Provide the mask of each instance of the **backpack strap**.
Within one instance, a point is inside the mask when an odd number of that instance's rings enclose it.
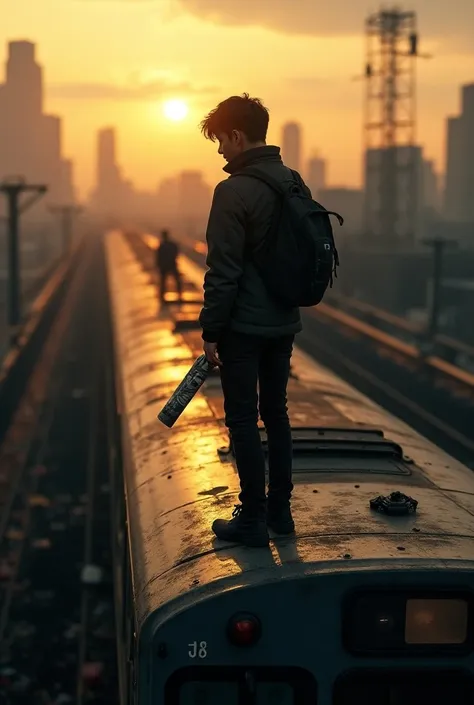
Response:
[[[242,175],[254,178],[264,183],[268,186],[282,199],[286,195],[287,190],[281,182],[256,167],[248,166],[234,173],[231,177]],[[265,244],[276,228],[280,215],[281,201],[277,198],[268,233],[256,244],[250,245],[247,239],[244,252],[244,255],[247,260],[253,261],[255,253],[259,251]],[[250,232],[247,226],[247,236]]]
[[[261,181],[268,185],[271,189],[279,195],[283,196],[288,192],[284,182],[282,182],[256,167],[248,166],[240,170],[234,174],[235,176],[240,175],[244,175],[252,177]]]
[[[245,167],[233,175],[246,175],[255,178],[268,185],[276,193],[281,196],[286,196],[288,189],[285,183],[274,178],[256,167],[248,166],[250,167]],[[320,204],[315,201],[319,207],[321,211],[328,215],[332,215],[336,217],[341,227],[344,222],[344,218],[338,213],[333,211],[329,211]],[[293,177],[295,183],[302,189],[307,188],[300,174],[296,170],[289,169]]]
[[[291,169],[289,169],[292,175],[294,180],[299,186],[304,187],[306,186],[301,176],[298,171]]]
[[[342,226],[344,222],[344,218],[338,213],[334,211],[330,211],[323,208],[321,209],[328,215],[332,215],[336,217],[338,221],[340,226]]]

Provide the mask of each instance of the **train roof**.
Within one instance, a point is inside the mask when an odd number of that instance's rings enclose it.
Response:
[[[157,414],[195,360],[200,343],[198,332],[173,333],[173,324],[166,312],[158,315],[155,286],[121,233],[107,235],[106,250],[115,340],[117,388],[122,422],[123,450],[134,589],[139,625],[151,611],[184,601],[191,591],[204,595],[216,589],[228,589],[242,584],[275,579],[276,566],[279,578],[320,569],[337,570],[351,562],[361,564],[378,559],[381,567],[396,565],[396,559],[419,561],[458,561],[461,567],[474,559],[474,473],[295,348],[293,363],[295,376],[289,384],[289,409],[296,440],[293,507],[297,536],[274,538],[270,550],[245,548],[217,541],[210,530],[215,517],[228,517],[238,500],[238,477],[233,463],[217,451],[228,443],[218,377],[211,377],[171,431],[156,420]],[[370,499],[399,490],[419,501],[416,514],[392,518],[369,509]],[[341,449],[321,463],[315,459],[320,447]],[[307,455],[298,451],[309,444],[315,444],[314,461],[308,466]],[[200,275],[186,262],[188,278]]]

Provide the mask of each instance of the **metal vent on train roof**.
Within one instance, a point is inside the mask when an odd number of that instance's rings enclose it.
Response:
[[[322,473],[356,473],[410,475],[410,460],[404,456],[402,447],[397,443],[385,437],[382,430],[373,428],[343,427],[339,428],[321,427],[292,427],[293,447],[293,468],[295,472]],[[264,453],[268,454],[268,443],[265,429],[259,429]]]
[[[330,453],[352,453],[357,452],[395,456],[403,458],[403,452],[401,446],[396,442],[386,439],[382,429],[353,427],[326,427],[292,426],[292,433],[294,452],[298,453],[310,451]],[[261,428],[262,444],[266,445],[266,436],[265,429]]]

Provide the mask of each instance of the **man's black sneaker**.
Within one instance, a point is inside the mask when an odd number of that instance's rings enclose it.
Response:
[[[212,529],[218,539],[242,544],[249,547],[267,547],[269,544],[269,538],[264,511],[257,514],[246,511],[242,505],[236,505],[231,520],[217,519],[213,522]]]
[[[290,503],[278,504],[271,504],[269,501],[267,509],[267,526],[277,534],[284,535],[288,535],[294,532],[295,526],[290,507]]]

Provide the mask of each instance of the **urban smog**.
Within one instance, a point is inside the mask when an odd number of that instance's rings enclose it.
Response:
[[[2,15],[0,71],[0,705],[474,705],[474,34],[474,4],[469,0],[410,0],[406,6],[372,6],[365,1],[256,0],[15,0]]]

